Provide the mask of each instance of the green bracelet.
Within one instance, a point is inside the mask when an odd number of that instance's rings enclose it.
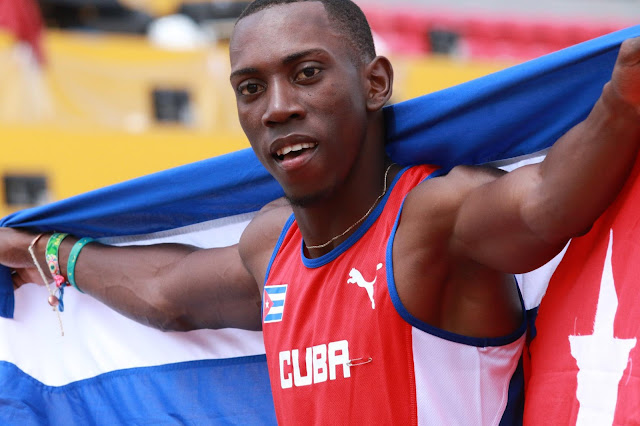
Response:
[[[45,259],[51,273],[59,288],[66,280],[60,274],[59,265],[58,260],[59,248],[62,242],[69,234],[65,233],[53,233],[49,239],[46,246],[45,253]],[[62,282],[58,281],[62,280]]]
[[[69,282],[75,288],[82,293],[84,293],[77,285],[75,281],[75,268],[78,257],[80,252],[85,245],[93,241],[93,238],[85,237],[76,242],[72,248],[69,257],[67,265],[67,274]]]

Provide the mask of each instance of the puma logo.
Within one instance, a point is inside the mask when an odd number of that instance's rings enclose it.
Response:
[[[374,292],[374,285],[377,279],[377,274],[373,281],[370,282],[366,281],[360,271],[353,267],[349,273],[349,278],[346,283],[353,283],[358,285],[366,290],[372,305],[372,309],[375,309]],[[376,266],[376,271],[380,270],[384,264],[380,263]]]

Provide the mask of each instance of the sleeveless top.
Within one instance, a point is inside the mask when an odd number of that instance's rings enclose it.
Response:
[[[442,330],[422,322],[411,315],[403,306],[395,288],[391,250],[404,198],[411,189],[434,173],[433,166],[418,166],[400,171],[379,204],[354,233],[332,251],[318,258],[311,259],[304,256],[302,237],[293,216],[287,222],[273,253],[265,280],[262,311],[264,340],[276,414],[279,424],[373,424],[486,425],[519,423],[522,417],[522,370],[520,360],[525,337],[526,317],[519,329],[511,335],[498,338],[471,338]]]

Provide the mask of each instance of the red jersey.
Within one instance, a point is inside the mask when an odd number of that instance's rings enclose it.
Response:
[[[277,419],[280,424],[484,424],[497,424],[509,416],[522,416],[514,401],[521,395],[521,381],[513,380],[524,343],[526,323],[513,335],[487,339],[465,337],[441,330],[420,321],[407,312],[399,298],[394,284],[391,249],[403,200],[408,192],[435,171],[433,166],[419,166],[403,170],[398,174],[380,203],[356,231],[331,252],[313,260],[304,256],[302,236],[293,217],[288,221],[275,249],[267,274],[263,296],[263,333]]]

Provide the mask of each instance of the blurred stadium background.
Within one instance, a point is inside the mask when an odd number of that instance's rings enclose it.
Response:
[[[249,146],[237,122],[234,96],[228,82],[227,42],[236,17],[247,3],[242,1],[168,0],[0,0],[0,216],[24,208],[63,198],[134,177]],[[640,16],[640,0],[544,0],[530,1],[413,0],[356,0],[369,18],[380,52],[390,57],[397,72],[393,102],[408,99],[487,74],[503,68],[638,23]]]

